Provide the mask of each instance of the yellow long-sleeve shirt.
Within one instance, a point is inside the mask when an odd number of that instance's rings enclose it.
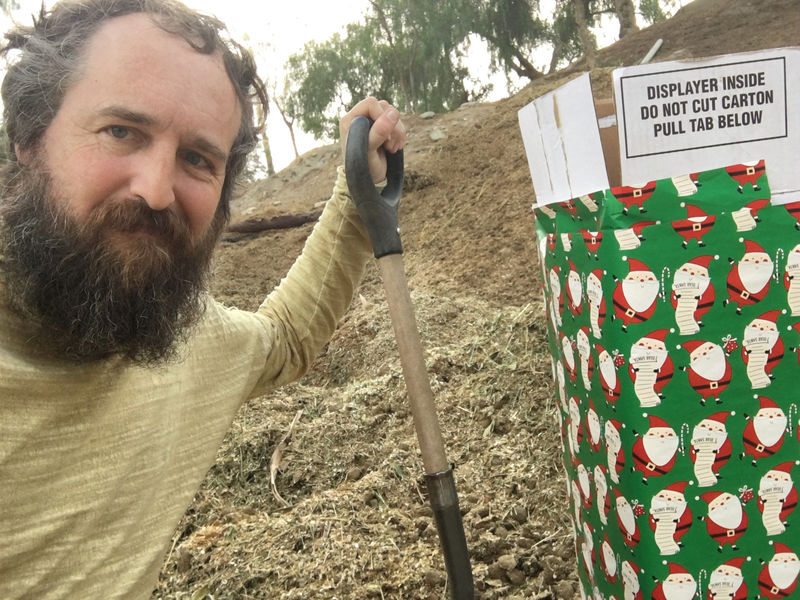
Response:
[[[141,368],[115,358],[81,366],[43,356],[28,343],[31,326],[0,301],[0,598],[149,599],[176,526],[190,504],[242,402],[302,376],[348,307],[371,249],[354,208],[341,169],[332,195],[302,254],[283,281],[255,313],[228,308],[208,298],[206,314],[192,332],[179,363],[157,368]]]

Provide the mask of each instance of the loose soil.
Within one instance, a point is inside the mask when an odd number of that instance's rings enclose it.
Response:
[[[517,111],[527,103],[585,70],[581,63],[531,84],[511,98],[492,103],[472,104],[427,120],[407,114],[406,181],[400,216],[407,272],[449,459],[453,462],[478,599],[568,599],[580,597],[551,378],[544,311],[530,206],[535,199],[517,122]],[[447,599],[449,592],[397,354],[377,269],[372,265],[343,323],[304,379],[243,407],[205,482],[176,532],[154,599]],[[798,44],[800,6],[796,0],[695,0],[671,18],[600,51],[591,78],[597,97],[611,97],[611,68],[638,63],[659,37],[664,41],[656,60],[696,57]],[[312,229],[312,225],[248,235],[227,233],[218,251],[212,291],[219,300],[253,310],[286,272]],[[341,156],[337,145],[311,150],[278,175],[250,186],[233,205],[234,220],[310,212],[328,197]],[[281,454],[273,491],[269,470],[276,451]],[[435,142],[430,135],[435,128],[447,136]]]

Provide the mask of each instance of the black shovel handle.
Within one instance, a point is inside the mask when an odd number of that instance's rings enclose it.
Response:
[[[369,167],[367,152],[369,131],[373,122],[368,117],[358,116],[351,123],[346,144],[345,161],[346,178],[352,197],[371,240],[375,257],[379,258],[391,254],[402,254],[403,250],[398,227],[398,207],[403,185],[404,162],[402,149],[394,153],[386,153],[387,165],[387,186],[379,193],[373,182]]]

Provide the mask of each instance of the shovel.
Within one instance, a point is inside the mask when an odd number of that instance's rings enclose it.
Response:
[[[394,154],[387,153],[387,185],[380,194],[374,185],[367,160],[368,136],[372,121],[366,117],[356,117],[351,124],[346,145],[345,164],[347,183],[355,204],[369,235],[381,274],[399,353],[416,432],[422,456],[430,500],[442,548],[453,600],[473,600],[474,592],[472,574],[452,468],[446,458],[444,447],[404,269],[397,214],[399,199],[402,191],[404,166],[402,149]]]

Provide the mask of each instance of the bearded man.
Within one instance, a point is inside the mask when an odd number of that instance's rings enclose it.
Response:
[[[266,108],[266,95],[250,55],[227,37],[223,25],[172,0],[66,0],[8,34],[6,52],[15,56],[2,85],[5,124],[14,153],[3,174],[0,222],[0,598],[149,598],[174,530],[196,492],[241,403],[301,377],[348,307],[370,252],[370,242],[350,200],[342,168],[327,207],[290,273],[255,313],[224,307],[206,295],[206,284],[212,250],[228,220],[231,194],[259,134],[254,103]],[[361,102],[340,122],[343,141],[353,117],[364,114],[376,121],[370,133],[370,163],[374,181],[385,178],[385,153],[401,149],[406,136],[397,109],[371,98]]]

